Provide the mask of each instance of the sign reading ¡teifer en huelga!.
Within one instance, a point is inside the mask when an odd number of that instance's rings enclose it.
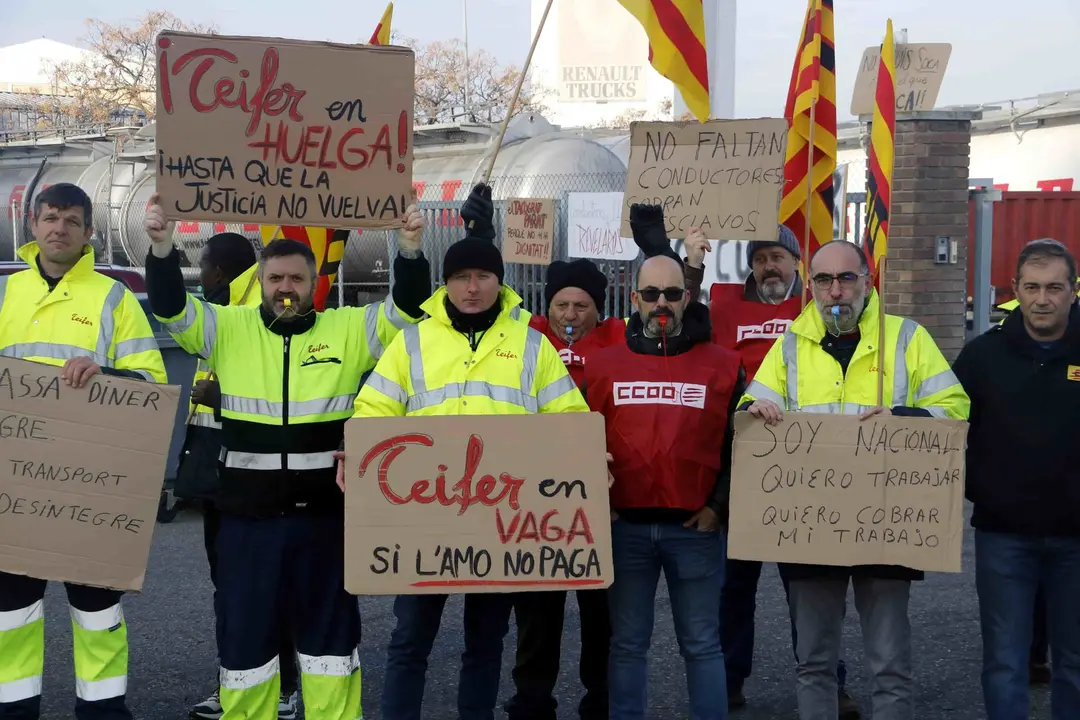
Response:
[[[968,424],[948,419],[877,416],[861,421],[855,416],[787,412],[779,425],[768,425],[746,412],[736,414],[730,503],[729,556],[738,559],[805,564],[848,566],[874,564],[897,565],[926,571],[959,572],[961,568],[965,458]]]

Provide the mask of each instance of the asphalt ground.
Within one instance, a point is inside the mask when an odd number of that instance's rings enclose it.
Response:
[[[181,512],[173,523],[157,526],[144,592],[124,598],[131,650],[128,702],[137,720],[179,720],[187,717],[188,708],[211,692],[217,679],[210,587],[203,547],[200,516],[192,512]],[[913,626],[918,720],[977,720],[985,717],[979,683],[981,645],[973,573],[973,539],[967,531],[962,574],[931,574],[926,581],[914,585],[910,611]],[[789,620],[775,566],[765,566],[759,591],[754,673],[744,688],[749,705],[731,715],[734,720],[796,718]],[[46,606],[46,662],[43,708],[45,720],[71,719],[74,694],[70,624],[62,584],[50,584]],[[650,720],[687,718],[687,696],[683,663],[674,638],[668,600],[662,581],[657,596],[658,611],[650,668]],[[430,662],[424,720],[454,720],[456,683],[461,645],[461,602],[452,599],[444,613],[443,630]],[[390,598],[360,598],[365,633],[361,651],[364,677],[365,719],[377,720],[386,646],[393,623]],[[568,601],[562,674],[557,693],[561,718],[574,718],[581,690],[576,679],[579,646],[576,603]],[[869,718],[869,679],[863,665],[857,618],[850,596],[844,643],[849,688]],[[1032,719],[1049,719],[1049,690],[1035,687],[1032,693]],[[514,637],[507,638],[501,702],[513,692],[509,676]]]

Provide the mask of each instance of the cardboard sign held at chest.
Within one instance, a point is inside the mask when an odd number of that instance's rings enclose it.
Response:
[[[355,418],[346,423],[346,519],[345,536],[346,590],[358,595],[502,592],[607,588],[613,580],[604,425],[602,417],[594,412],[538,415]]]
[[[729,557],[746,560],[840,566],[879,564],[901,566],[926,571],[961,572],[965,459],[968,423],[956,420],[879,416],[860,421],[857,416],[786,412],[781,423],[772,427],[744,412],[736,413],[730,502]]]
[[[162,195],[166,218],[175,219],[317,227],[386,229],[398,227],[411,194],[414,67],[414,52],[404,47],[336,44],[283,39],[205,35],[167,31],[157,38],[156,190]]]
[[[61,368],[0,357],[0,571],[53,580],[132,591],[142,590],[180,392],[180,388],[97,374],[84,389],[72,389],[60,380]]]
[[[783,117],[699,122],[636,122],[631,125],[631,145],[622,215],[621,235],[633,237],[629,221],[631,204],[662,204],[668,238],[685,239],[690,230],[699,226],[709,240],[750,240],[769,241],[777,239],[780,201],[784,185],[784,170],[788,125]]]
[[[555,212],[553,199],[512,198],[507,201],[505,228],[502,242],[503,260],[512,263],[547,265],[551,264],[554,233]]]

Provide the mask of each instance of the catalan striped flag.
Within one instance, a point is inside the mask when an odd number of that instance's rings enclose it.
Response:
[[[316,260],[316,279],[314,297],[314,306],[317,312],[326,309],[326,302],[335,281],[350,231],[346,229],[337,230],[318,227],[290,226],[260,226],[261,238],[264,246],[277,239],[284,238],[296,240],[303,243],[311,248]]]
[[[784,171],[785,186],[782,193],[779,221],[791,230],[803,245],[803,260],[808,263],[809,257],[820,245],[833,239],[833,176],[837,166],[837,127],[833,0],[809,0],[801,37],[794,65],[785,112],[790,128],[788,137]],[[807,200],[809,194],[809,223],[807,219]],[[809,238],[805,235],[809,224]]]
[[[374,45],[388,45],[390,42],[391,24],[393,12],[393,2],[389,2],[380,21],[372,35],[369,44]]]
[[[619,0],[620,4],[638,20],[644,28],[649,41],[649,61],[654,68],[677,87],[688,108],[700,122],[709,120],[710,110],[709,85],[703,0]]]
[[[887,23],[886,35],[880,52],[869,151],[867,190],[867,217],[864,247],[874,270],[880,266],[880,260],[887,255],[887,242],[891,200],[891,189],[895,152],[895,108],[896,88],[895,52],[891,18]]]

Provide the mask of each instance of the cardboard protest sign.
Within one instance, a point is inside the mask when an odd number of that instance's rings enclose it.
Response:
[[[621,230],[623,236],[632,237],[629,221],[630,206],[635,203],[663,205],[668,237],[684,239],[689,231],[700,226],[709,240],[775,240],[778,236],[779,205],[784,185],[784,170],[788,125],[784,118],[669,122],[636,122],[631,125],[631,144]]]
[[[346,519],[345,536],[346,590],[358,595],[501,592],[606,588],[613,577],[603,417],[593,412],[539,415],[355,418],[346,423]]]
[[[585,258],[593,260],[614,260],[633,261],[638,257],[639,249],[630,234],[623,236],[621,231],[623,192],[595,192],[591,193],[569,193],[567,197],[567,245],[569,258]]]
[[[348,45],[282,39],[204,35],[166,31],[157,36],[156,186],[168,219],[345,228],[386,229],[398,226],[411,194],[414,55],[407,47]]]
[[[505,228],[502,244],[504,261],[513,263],[547,265],[551,264],[555,216],[554,199],[512,198],[507,201]]]
[[[922,44],[899,44],[895,45],[896,71],[896,112],[903,113],[931,110],[935,107],[944,76],[951,55],[952,45],[947,43],[926,43]],[[872,115],[873,111],[880,56],[880,45],[866,48],[861,59],[854,86],[851,108],[852,115]]]
[[[21,360],[0,358],[0,517],[0,571],[130,591],[142,589],[181,388],[97,374],[84,389],[72,389],[60,380],[60,368]]]
[[[874,564],[898,565],[927,571],[960,572],[963,529],[965,455],[968,424],[946,419],[877,416],[861,422],[856,416],[787,412],[779,425],[771,426],[745,412],[736,413],[730,505],[729,556],[737,559],[839,566]]]

